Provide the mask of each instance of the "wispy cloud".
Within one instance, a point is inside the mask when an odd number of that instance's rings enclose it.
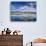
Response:
[[[15,6],[13,5],[11,5],[10,10],[12,11],[16,10]]]
[[[28,6],[26,5],[19,8],[20,9],[16,9],[13,7],[15,6],[11,6],[15,9],[12,9],[12,11],[19,11],[24,12],[25,11],[36,12],[36,9]]]
[[[36,2],[12,2],[11,5],[11,11],[31,11],[35,12],[36,10]]]

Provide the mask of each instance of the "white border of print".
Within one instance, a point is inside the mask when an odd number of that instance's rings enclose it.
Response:
[[[35,0],[10,0],[13,1],[37,1]]]

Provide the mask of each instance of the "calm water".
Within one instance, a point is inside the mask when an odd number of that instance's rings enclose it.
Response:
[[[36,21],[36,15],[31,15],[33,16],[29,15],[12,15],[11,17],[11,21]]]

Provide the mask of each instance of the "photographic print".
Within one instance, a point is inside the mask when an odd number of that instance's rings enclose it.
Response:
[[[36,2],[35,1],[29,2],[18,2],[12,1],[10,4],[10,20],[13,21],[36,21],[37,16],[36,15]]]

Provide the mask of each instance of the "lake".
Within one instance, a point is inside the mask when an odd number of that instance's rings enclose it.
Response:
[[[36,13],[35,15],[27,14],[25,15],[11,15],[11,21],[36,21]]]

